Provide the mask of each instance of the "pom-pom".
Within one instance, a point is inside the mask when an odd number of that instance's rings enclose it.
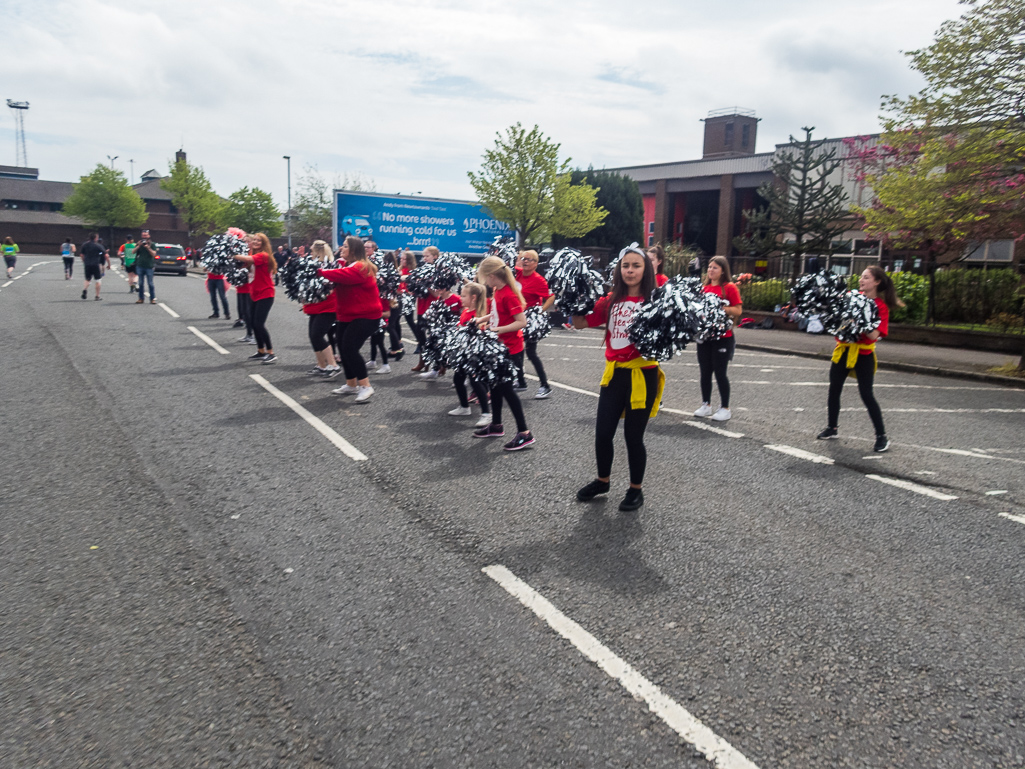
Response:
[[[548,270],[550,269],[551,261],[555,254],[555,250],[549,247],[548,247],[541,250],[538,255],[538,264],[535,270],[543,277],[547,276]]]
[[[556,298],[555,305],[559,310],[568,315],[586,315],[591,311],[599,298],[605,294],[604,280],[600,273],[591,267],[591,258],[582,256],[577,249],[563,248],[552,256],[546,277],[550,289]]]
[[[237,255],[248,255],[249,251],[244,232],[232,227],[227,233],[212,236],[206,243],[203,248],[202,262],[208,273],[224,276],[231,285],[238,287],[247,284],[250,278],[248,267],[234,258]]]
[[[398,293],[398,299],[400,307],[400,311],[403,316],[411,316],[415,314],[417,305],[416,298],[412,293],[407,291]]]
[[[818,316],[823,318],[834,315],[840,308],[844,296],[848,291],[844,277],[832,273],[817,273],[803,275],[795,281],[791,289],[791,298],[799,313],[805,317]]]
[[[334,287],[332,283],[319,275],[317,271],[325,265],[314,258],[294,256],[278,269],[279,282],[288,298],[303,304],[310,304],[324,301],[332,294]]]
[[[445,364],[443,353],[447,345],[447,335],[455,328],[460,316],[441,300],[439,299],[433,302],[425,312],[423,318],[425,338],[421,353],[424,363],[430,368],[437,368]]]
[[[406,277],[406,286],[408,291],[418,298],[428,298],[433,287],[434,272],[435,268],[434,264],[425,263],[410,272]]]
[[[517,369],[509,354],[506,346],[493,331],[480,329],[476,323],[472,321],[463,326],[458,326],[450,332],[445,349],[446,364],[451,368],[460,370],[489,390],[506,381],[511,381],[516,375]]]
[[[881,320],[876,302],[859,291],[848,291],[843,297],[835,312],[824,321],[825,330],[842,342],[855,343],[860,342],[864,335],[878,328]]]
[[[513,238],[505,237],[496,237],[488,250],[488,255],[500,257],[511,269],[515,268],[519,251]]]
[[[537,342],[549,335],[552,330],[552,326],[549,314],[539,306],[532,306],[525,311],[527,325],[524,329],[524,340],[528,342]]]
[[[465,282],[472,279],[473,269],[462,257],[452,253],[443,253],[434,261],[433,288],[439,290],[458,291],[459,287]]]
[[[693,341],[697,343],[702,343],[723,338],[733,327],[732,319],[726,314],[722,297],[712,293],[702,293],[699,298],[700,310],[698,314],[698,329]]]
[[[628,328],[628,336],[642,357],[650,360],[667,361],[680,352],[700,333],[703,314],[706,310],[705,301],[702,297],[700,283],[697,279],[676,276],[652,293],[651,298],[636,310]]]
[[[376,277],[378,286],[379,294],[384,298],[394,298],[398,295],[401,284],[401,274],[391,262],[381,260],[380,262],[376,262],[378,269]]]

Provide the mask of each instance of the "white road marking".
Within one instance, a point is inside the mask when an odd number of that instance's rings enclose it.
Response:
[[[992,459],[996,459],[986,454],[982,454],[966,450],[945,448],[934,448],[933,450],[938,452],[951,454],[959,456]]]
[[[963,391],[1014,392],[1025,392],[1024,390],[991,386],[987,387],[963,386],[947,386],[882,383],[876,382],[873,387],[878,388],[903,389],[917,389]],[[797,387],[828,387],[829,382],[791,382],[789,383],[772,383],[775,384],[786,384]]]
[[[1000,516],[1021,524],[1025,524],[1025,516],[1019,516],[1013,515],[1009,513],[999,513]]]
[[[905,480],[870,474],[867,478],[910,491],[944,501],[949,501],[958,499],[958,497],[940,492],[934,489],[916,484]]]
[[[988,496],[994,496],[1007,494],[1009,492],[1006,490],[992,490],[984,493]]]
[[[934,471],[920,470],[921,471],[916,471],[916,474],[928,475],[932,476],[938,474]]]
[[[174,311],[167,305],[163,302],[159,302],[158,306],[162,307],[164,310],[174,318],[180,318],[180,315]]]
[[[719,428],[698,421],[687,420],[682,423],[687,426],[715,433],[730,438],[740,438],[744,437],[744,433],[739,433]],[[671,413],[687,417],[692,417],[691,413],[662,406],[661,411]]]
[[[597,398],[599,394],[595,392],[549,380],[549,385],[555,387]],[[535,381],[540,381],[539,376],[528,374],[524,374],[525,378]]]
[[[986,408],[980,409],[960,408],[956,409],[942,408],[885,408],[884,411],[888,413],[938,413],[951,414],[974,413],[1021,413],[1025,414],[1025,408]],[[854,412],[863,411],[865,408],[850,407],[852,408],[842,408],[841,411],[848,412]]]
[[[218,352],[224,355],[230,354],[230,352],[221,346],[211,338],[203,333],[193,326],[188,326],[187,328],[198,337],[209,345]]]
[[[628,663],[608,648],[505,567],[497,564],[485,567],[482,571],[545,622],[557,633],[568,641],[588,659],[617,681],[634,697],[644,701],[652,712],[720,769],[757,769],[756,765],[725,740],[717,735],[702,722],[647,679]]]
[[[320,419],[311,413],[289,396],[275,387],[260,375],[251,374],[250,377],[295,412],[338,448],[344,454],[355,461],[367,461],[368,457],[343,438],[339,434]]]
[[[884,458],[880,455],[869,455],[861,457],[864,460],[880,460]]]
[[[797,448],[785,445],[766,445],[765,448],[815,463],[831,465],[834,464],[834,460],[828,457],[816,454]]]
[[[191,273],[187,273],[187,277],[191,277],[197,279],[203,280],[207,279],[204,276],[198,275]]]
[[[0,287],[4,287],[4,288],[11,285],[13,283],[13,279],[11,280],[9,280],[4,283]]]

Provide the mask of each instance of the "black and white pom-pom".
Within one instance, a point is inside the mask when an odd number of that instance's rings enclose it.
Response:
[[[434,262],[433,288],[440,290],[445,290],[457,292],[463,283],[471,279],[475,270],[461,257],[452,253],[443,253]]]
[[[582,256],[577,249],[563,248],[552,256],[546,277],[550,289],[556,298],[555,305],[559,310],[568,315],[586,315],[592,310],[598,299],[605,294],[604,280],[601,274],[591,267],[591,258]]]
[[[700,282],[695,279],[676,276],[654,291],[648,301],[643,303],[635,312],[628,328],[629,338],[643,357],[650,360],[667,361],[684,350],[687,344],[694,340],[700,330],[704,305],[700,290]]]
[[[507,237],[496,237],[488,250],[488,255],[501,257],[510,269],[515,268],[519,250],[514,239]]]
[[[732,321],[726,313],[722,298],[712,293],[702,293],[699,300],[701,307],[699,314],[699,322],[698,331],[694,338],[695,343],[702,343],[723,338],[733,327]]]
[[[330,297],[334,289],[334,284],[318,275],[317,271],[324,266],[321,262],[310,257],[302,257],[294,256],[278,269],[279,282],[288,298],[303,304],[309,304],[323,301]]]
[[[407,290],[417,298],[426,298],[430,296],[430,292],[433,287],[434,273],[435,268],[434,264],[426,263],[411,271],[406,277],[406,284]]]
[[[824,329],[842,342],[855,343],[860,341],[864,335],[878,328],[881,320],[876,302],[859,291],[847,291],[835,312],[828,316],[824,323]]]
[[[447,346],[447,336],[456,326],[459,316],[441,300],[434,300],[423,316],[425,337],[421,352],[424,363],[430,368],[437,368],[445,364],[443,353]]]
[[[539,306],[532,306],[526,310],[525,315],[527,324],[524,330],[524,340],[528,342],[537,342],[543,339],[550,334],[552,330],[552,326],[549,314]]]
[[[535,270],[543,277],[547,276],[548,271],[550,268],[552,259],[556,253],[554,249],[549,247],[541,250],[538,256],[538,264]]]
[[[416,297],[408,291],[397,294],[397,296],[399,303],[400,311],[403,316],[412,316],[416,310]]]
[[[791,298],[800,315],[806,317],[817,316],[824,318],[834,315],[840,310],[844,297],[848,292],[846,282],[842,276],[827,272],[803,275],[795,281],[791,289]]]
[[[394,298],[398,295],[401,282],[401,273],[389,262],[382,261],[377,264],[378,268],[376,278],[380,295],[384,298]]]
[[[463,326],[457,326],[450,334],[445,350],[446,363],[451,368],[460,370],[489,390],[503,382],[512,380],[516,375],[516,367],[509,354],[506,346],[493,331],[479,329],[476,323],[472,321]]]
[[[223,275],[231,285],[238,287],[248,283],[250,277],[248,267],[234,258],[237,255],[249,255],[249,248],[245,238],[231,233],[225,233],[212,236],[203,247],[202,263],[209,273],[217,275]]]

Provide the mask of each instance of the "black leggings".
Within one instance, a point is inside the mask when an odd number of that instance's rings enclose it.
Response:
[[[492,424],[502,424],[502,408],[503,400],[507,400],[516,421],[518,432],[529,432],[525,419],[522,405],[514,389],[512,381],[505,381],[491,390]],[[517,369],[522,369],[524,353],[522,351],[510,355]]]
[[[700,371],[700,385],[702,402],[710,404],[712,391],[712,378],[714,374],[720,397],[722,407],[728,409],[730,400],[730,385],[727,375],[727,368],[729,361],[733,358],[735,346],[735,337],[729,337],[697,344],[697,355]]]
[[[244,322],[246,330],[246,336],[253,336],[252,319],[252,310],[253,304],[250,293],[236,293],[238,317]]]
[[[531,362],[535,370],[540,381],[541,386],[546,387],[548,384],[546,374],[542,363],[537,353],[537,342],[528,342],[525,343],[525,350],[526,356]],[[521,364],[518,370],[518,379],[520,387],[526,387],[526,382],[521,358]]]
[[[856,375],[859,393],[867,409],[877,435],[885,435],[885,428],[881,409],[875,398],[873,391],[876,358],[874,354],[859,355],[853,370]],[[829,375],[828,408],[828,427],[836,428],[838,424],[842,389],[850,370],[846,367],[846,355],[840,362],[831,364]]]
[[[423,325],[423,318],[414,319],[412,314],[407,314],[405,317],[406,321],[413,333],[419,345],[424,345],[426,337]]]
[[[313,314],[309,316],[309,336],[312,348],[316,352],[321,352],[332,345],[333,328],[335,320],[335,312],[327,312],[323,313]]]
[[[600,389],[596,419],[595,444],[598,478],[608,478],[611,474],[614,456],[614,439],[621,415],[625,414],[623,421],[631,484],[642,485],[646,464],[646,449],[644,443],[644,434],[657,393],[659,378],[658,367],[642,368],[646,389],[646,401],[643,409],[630,409],[632,389],[632,369],[616,368],[610,383]]]
[[[379,319],[358,318],[350,321],[338,321],[335,326],[335,335],[346,380],[355,379],[359,380],[367,378],[367,371],[365,362],[360,352],[363,345],[375,332],[379,326]]]
[[[468,377],[465,372],[459,370],[454,374],[453,384],[457,394],[461,408],[467,408],[469,405],[465,383]],[[479,383],[470,377],[470,383],[473,390],[478,399],[483,414],[489,413],[489,402],[487,390]]]
[[[381,353],[382,357],[382,365],[387,365],[389,360],[388,353],[385,343],[385,330],[379,328],[371,337],[371,360],[376,361],[378,349]]]
[[[398,351],[402,349],[400,322],[402,316],[400,307],[397,306],[392,308],[388,321],[387,331],[389,336],[389,342],[393,351]]]
[[[251,322],[256,343],[259,349],[268,351],[272,349],[272,343],[269,333],[266,328],[266,322],[271,308],[274,302],[274,297],[272,296],[251,303],[252,305],[252,311]]]

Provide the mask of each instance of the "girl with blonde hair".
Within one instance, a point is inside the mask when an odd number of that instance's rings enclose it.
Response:
[[[462,307],[462,313],[457,323],[461,326],[487,316],[487,289],[479,283],[469,282],[463,285],[460,296]],[[458,369],[454,373],[453,385],[459,400],[459,406],[447,413],[453,416],[469,416],[471,412],[466,386],[467,373]],[[484,427],[492,423],[487,390],[475,380],[470,377],[470,383],[483,413],[475,426]]]
[[[333,330],[336,314],[336,298],[333,294],[325,300],[315,303],[304,304],[302,310],[309,317],[308,330],[310,342],[316,357],[316,366],[307,373],[325,378],[332,378],[340,373],[341,369],[336,360],[333,349]],[[324,240],[317,240],[311,246],[310,257],[327,266],[332,260],[332,252],[330,247]]]

